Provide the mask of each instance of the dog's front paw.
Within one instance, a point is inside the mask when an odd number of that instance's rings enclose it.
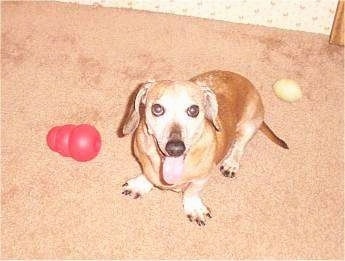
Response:
[[[222,174],[226,177],[234,178],[236,174],[240,167],[239,162],[229,159],[224,159],[222,163],[221,162],[220,170]]]
[[[153,187],[153,186],[147,179],[144,175],[141,175],[137,177],[129,180],[124,184],[122,185],[123,189],[122,194],[124,195],[134,197],[132,198],[136,199],[142,196],[150,191]]]
[[[183,200],[184,211],[187,216],[191,222],[195,221],[199,226],[203,225],[204,226],[206,221],[206,217],[211,218],[210,211],[202,202],[200,198],[196,196],[192,196],[194,197],[185,197]]]

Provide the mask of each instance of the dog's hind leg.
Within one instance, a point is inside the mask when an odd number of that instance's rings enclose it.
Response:
[[[220,164],[220,171],[224,176],[233,178],[238,170],[239,170],[240,160],[243,155],[245,148],[248,143],[252,138],[260,127],[263,121],[262,117],[257,118],[244,121],[237,124],[235,140],[232,143],[230,148],[226,155]]]

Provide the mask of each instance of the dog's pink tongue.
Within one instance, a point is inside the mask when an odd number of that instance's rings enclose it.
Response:
[[[166,157],[163,163],[163,177],[165,181],[169,184],[175,184],[181,177],[183,172],[184,166],[184,157],[183,155],[179,157]]]

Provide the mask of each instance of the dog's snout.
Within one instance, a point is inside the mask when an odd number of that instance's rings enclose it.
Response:
[[[185,145],[183,141],[179,140],[170,140],[166,145],[166,150],[169,155],[170,156],[177,157],[182,155],[185,151]]]

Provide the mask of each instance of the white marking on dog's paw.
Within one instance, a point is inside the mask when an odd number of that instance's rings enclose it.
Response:
[[[239,162],[234,160],[230,158],[225,158],[221,164],[220,169],[220,170],[222,174],[226,177],[234,178],[236,173],[238,172],[240,166]]]
[[[206,220],[206,216],[207,217],[211,218],[210,212],[208,208],[202,203],[201,199],[197,196],[189,196],[183,198],[183,203],[184,211],[187,216],[191,222],[195,221],[199,226],[204,225],[205,225]]]
[[[135,199],[136,199],[149,192],[153,187],[153,186],[147,179],[144,175],[140,175],[139,177],[133,178],[129,180],[124,184],[123,185],[123,189],[122,194],[131,196]]]

